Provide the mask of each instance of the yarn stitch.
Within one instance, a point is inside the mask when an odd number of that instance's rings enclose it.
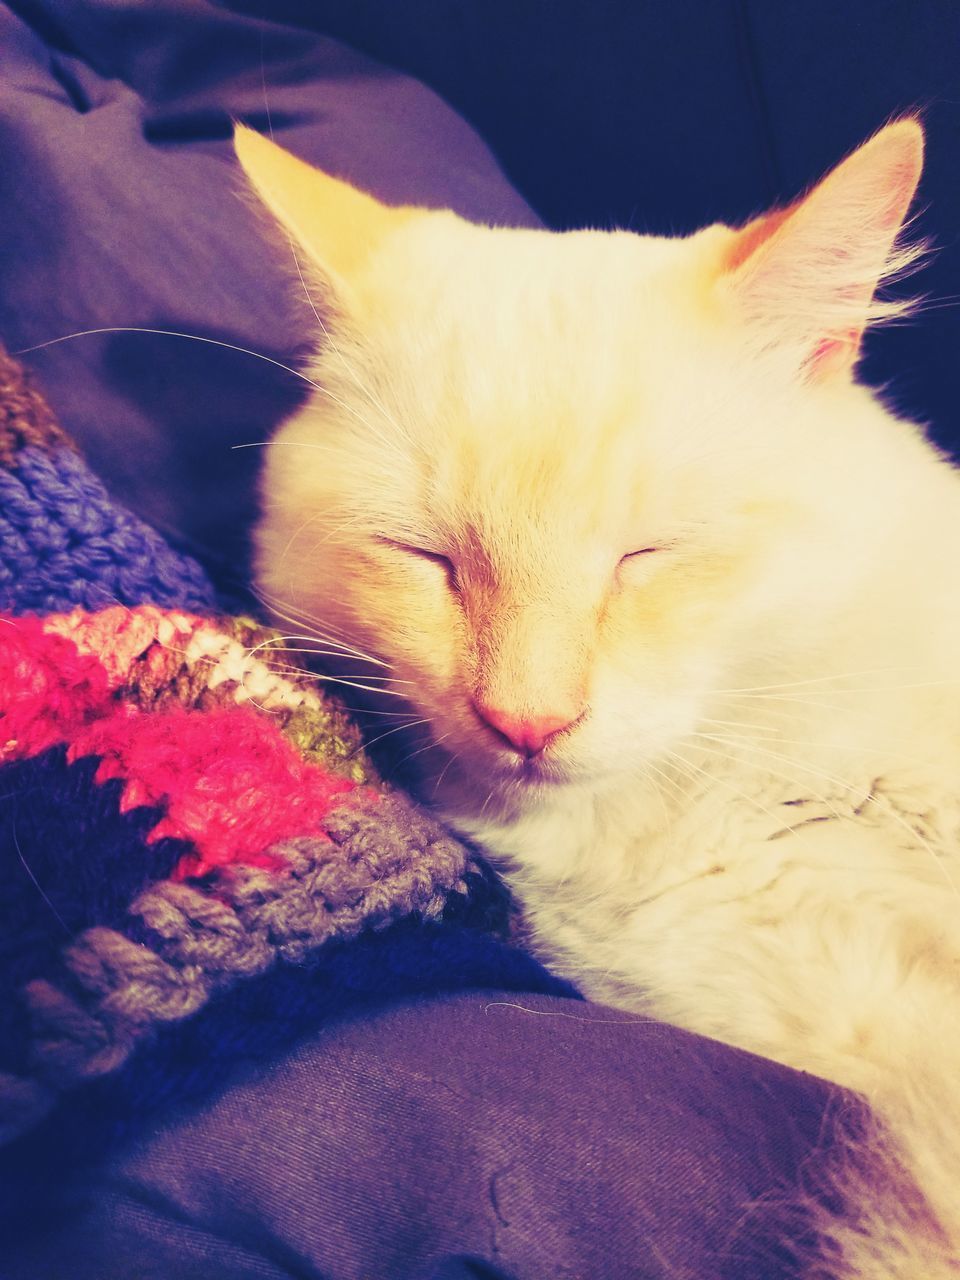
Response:
[[[354,947],[369,986],[375,933],[417,945],[382,982],[385,990],[429,990],[501,982],[515,989],[559,989],[533,962],[499,958],[489,934],[506,932],[506,901],[490,873],[428,815],[379,780],[347,712],[301,672],[276,635],[250,619],[215,616],[213,591],[202,569],[110,499],[16,363],[0,352],[0,875],[0,1147],[44,1121],[59,1126],[72,1097],[112,1077],[125,1082],[116,1096],[175,1097],[215,1071],[209,1059],[265,1051],[271,1040],[268,1017],[250,1028],[229,1013],[246,986],[264,1009],[274,989],[280,1041],[298,1024],[289,1002],[300,1000],[306,1029],[332,1005]],[[179,1051],[164,1052],[164,1042],[185,1044],[184,1028],[210,1023],[202,1063]],[[421,941],[432,936],[456,953],[462,973],[443,968]],[[328,974],[322,996],[290,978],[291,966]],[[451,941],[473,928],[482,945]]]

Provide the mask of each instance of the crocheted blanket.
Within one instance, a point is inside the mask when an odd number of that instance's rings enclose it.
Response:
[[[351,719],[283,647],[276,634],[248,619],[217,616],[214,593],[201,568],[110,498],[16,363],[0,353],[0,862],[0,1143],[44,1142],[61,1163],[72,1131],[74,1152],[131,1129],[160,1105],[203,1097],[236,1062],[267,1057],[335,1012],[390,995],[472,986],[566,991],[523,953],[502,945],[509,910],[494,877],[428,815],[378,780]]]

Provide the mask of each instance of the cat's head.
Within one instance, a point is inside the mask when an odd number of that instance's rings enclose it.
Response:
[[[373,688],[388,674],[478,789],[587,780],[654,761],[691,728],[710,692],[781,656],[784,645],[816,646],[822,619],[838,608],[877,546],[896,489],[896,451],[916,444],[852,379],[863,328],[885,311],[875,296],[878,282],[910,260],[895,244],[921,171],[922,131],[905,119],[879,132],[798,203],[735,230],[717,225],[684,240],[590,231],[559,233],[477,227],[448,212],[386,207],[246,130],[237,130],[237,153],[256,191],[285,231],[317,314],[319,353],[309,372],[319,388],[268,451],[259,547],[260,584],[272,600],[388,666],[359,665]]]

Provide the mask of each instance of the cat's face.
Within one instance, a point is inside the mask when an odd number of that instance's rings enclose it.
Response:
[[[683,242],[591,232],[558,235],[478,229],[449,214],[389,210],[244,133],[237,148],[257,187],[308,259],[329,334],[311,374],[323,390],[280,433],[266,464],[259,565],[261,584],[272,599],[382,663],[353,663],[357,680],[402,694],[461,773],[484,787],[541,788],[635,771],[662,758],[694,726],[712,692],[776,653],[789,613],[794,643],[811,643],[819,617],[841,599],[869,545],[870,513],[852,514],[837,486],[846,472],[864,466],[864,443],[878,412],[849,376],[857,342],[919,172],[920,129],[907,122],[878,135],[788,216],[773,215],[738,233],[717,226]],[[389,712],[398,701],[385,693],[378,708]],[[877,485],[873,510],[882,512],[883,485]]]

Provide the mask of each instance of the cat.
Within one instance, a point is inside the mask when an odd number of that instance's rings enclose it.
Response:
[[[265,458],[257,575],[265,598],[327,639],[389,725],[421,722],[416,758],[421,795],[500,866],[524,908],[538,953],[590,997],[656,1017],[831,1080],[868,1098],[877,1126],[837,1176],[805,1276],[931,1279],[960,1274],[960,893],[960,604],[951,552],[960,545],[960,476],[913,425],[901,419],[854,376],[864,329],[905,309],[878,296],[878,286],[911,266],[921,250],[900,240],[922,167],[923,127],[908,117],[882,129],[797,202],[735,229],[718,225],[676,240],[597,230],[560,233],[475,226],[448,211],[388,207],[238,126],[235,150],[254,192],[290,240],[323,333],[309,373],[317,392],[279,431]]]

